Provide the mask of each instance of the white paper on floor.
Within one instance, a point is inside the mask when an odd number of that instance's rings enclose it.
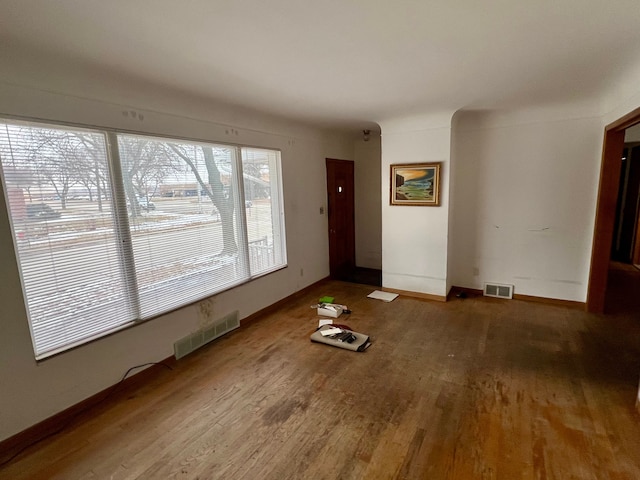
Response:
[[[390,302],[394,300],[394,299],[398,297],[398,294],[387,292],[376,290],[375,291],[371,293],[366,297],[370,298],[377,299],[387,302]]]

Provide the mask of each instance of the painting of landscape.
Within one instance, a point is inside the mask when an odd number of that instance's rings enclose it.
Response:
[[[413,164],[391,165],[391,199],[390,203],[393,205],[417,205],[424,206],[426,205],[435,206],[439,205],[439,183],[440,163],[431,163],[429,164]]]

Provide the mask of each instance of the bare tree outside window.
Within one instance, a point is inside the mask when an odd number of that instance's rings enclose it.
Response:
[[[0,124],[0,164],[8,205],[36,357],[44,357],[59,349],[154,316],[240,284],[283,265],[286,261],[279,182],[279,152],[127,134],[108,135],[104,131],[17,122]],[[112,187],[125,192],[125,198],[113,198]],[[109,160],[109,152],[118,153]]]
[[[229,183],[226,187],[222,181],[221,173],[217,162],[226,160],[229,156],[226,151],[207,146],[198,147],[202,153],[206,170],[206,182],[201,174],[195,161],[197,157],[189,156],[189,147],[177,144],[168,144],[167,155],[173,153],[176,157],[181,159],[191,170],[198,184],[198,188],[207,195],[217,210],[222,224],[223,242],[224,246],[221,255],[231,255],[237,253],[237,247],[233,225],[234,205],[233,185]],[[233,167],[229,165],[229,170]]]

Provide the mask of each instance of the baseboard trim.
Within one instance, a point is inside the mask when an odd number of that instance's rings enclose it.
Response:
[[[244,327],[254,322],[258,319],[269,314],[287,304],[297,299],[302,296],[307,295],[309,291],[310,291],[319,285],[329,280],[331,277],[324,277],[324,278],[315,282],[272,304],[267,306],[248,316],[240,320],[241,327]]]
[[[447,302],[447,297],[438,295],[430,294],[419,292],[409,291],[384,287],[379,289],[386,292],[395,293],[404,296],[426,300],[443,302]]]
[[[32,426],[0,442],[0,467],[19,455],[24,450],[55,434],[72,422],[83,413],[98,405],[114,392],[115,387],[119,385],[118,392],[120,393],[128,389],[135,388],[147,382],[161,372],[165,371],[167,366],[171,367],[177,363],[173,355],[113,385]]]
[[[484,291],[481,289],[468,288],[462,287],[452,286],[447,296],[447,301],[450,301],[453,297],[458,295],[463,292],[467,295],[482,296]]]
[[[546,304],[559,306],[586,311],[587,309],[586,302],[581,302],[558,299],[543,297],[533,296],[518,294],[514,294],[513,298],[519,300],[538,303],[542,303]]]
[[[115,384],[46,419],[0,442],[0,467],[14,457],[31,446],[58,432],[82,413],[100,404],[118,384]],[[119,384],[119,392],[128,389],[135,388],[142,385],[165,369],[160,363],[170,366],[175,365],[177,361],[173,355],[127,378]],[[286,304],[306,294],[315,287],[329,279],[328,276],[276,302],[240,320],[241,328],[274,311]]]
[[[518,300],[536,303],[541,303],[575,309],[585,311],[587,310],[587,306],[585,302],[581,302],[559,299],[519,294],[514,293],[513,299]],[[466,293],[481,296],[483,295],[483,289],[477,289],[453,286],[450,291],[448,297],[449,299],[454,295],[456,295],[463,290]]]
[[[84,412],[100,404],[118,383],[107,388],[76,404],[0,442],[0,466],[7,462],[27,448],[54,434]],[[290,302],[296,300],[331,278],[326,277],[242,319],[240,327],[244,327],[273,312]],[[125,379],[120,385],[119,391],[138,387],[165,370],[164,364],[170,366],[175,365],[177,361],[173,355],[156,364],[151,366]],[[453,286],[447,296],[443,296],[384,287],[381,290],[409,297],[425,300],[445,302],[455,293],[462,291],[476,295],[482,295],[483,291],[479,289],[466,288]],[[525,301],[549,304],[579,309],[586,310],[586,303],[517,294],[514,294],[514,299]],[[636,405],[640,412],[640,402]]]

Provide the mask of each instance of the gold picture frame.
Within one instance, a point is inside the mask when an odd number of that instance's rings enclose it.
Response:
[[[430,163],[398,164],[391,165],[390,178],[391,183],[390,194],[390,205],[396,205],[419,206],[440,206],[440,176],[441,162]]]

